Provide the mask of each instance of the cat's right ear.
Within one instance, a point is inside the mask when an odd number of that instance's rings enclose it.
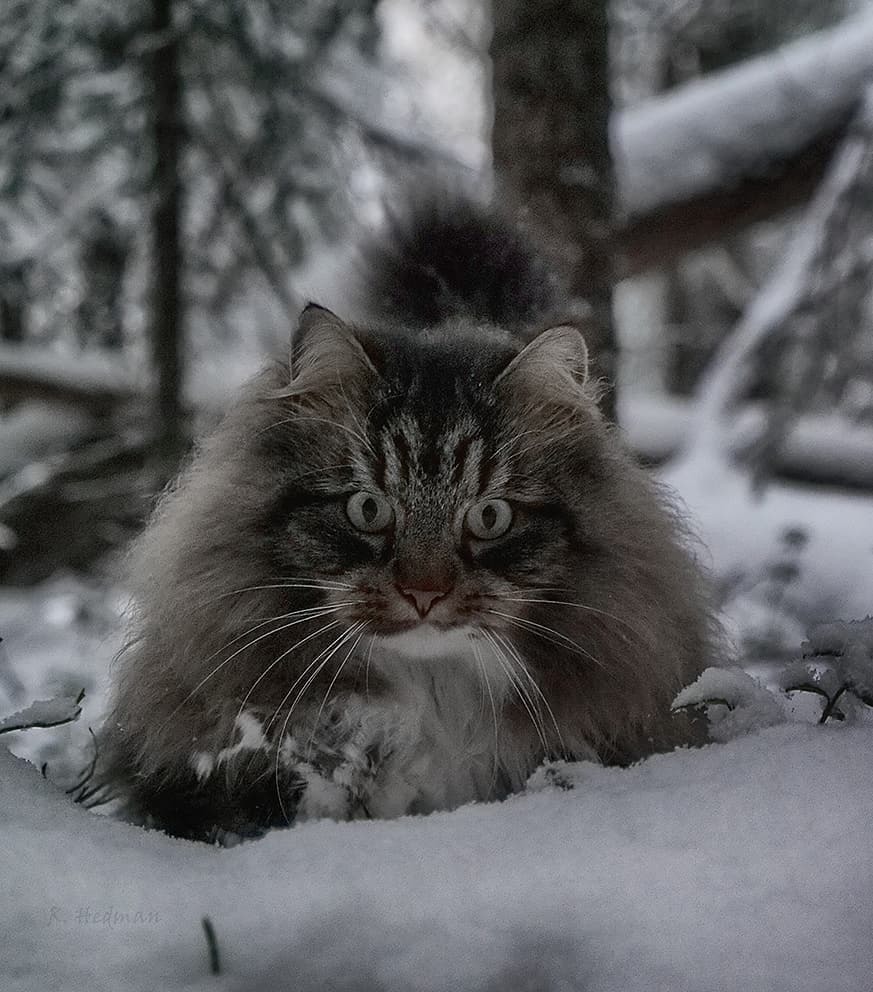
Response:
[[[342,391],[362,378],[379,374],[352,329],[330,310],[311,302],[304,307],[292,338],[289,360],[290,383],[277,394],[283,397],[301,396],[308,394],[327,395],[334,391]]]
[[[588,350],[579,323],[563,323],[542,331],[521,350],[495,380],[496,384],[511,383],[519,390],[531,396],[563,397],[575,403],[584,394],[584,388],[588,379]]]

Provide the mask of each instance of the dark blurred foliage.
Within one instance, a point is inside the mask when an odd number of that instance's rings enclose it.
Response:
[[[182,386],[193,345],[260,332],[249,317],[241,328],[229,324],[234,302],[249,295],[268,300],[274,326],[290,326],[298,304],[290,281],[316,238],[335,237],[348,208],[343,187],[349,172],[346,145],[360,130],[326,86],[332,76],[365,64],[378,47],[374,0],[148,0],[10,0],[0,8],[0,343],[21,349],[10,355],[16,389],[6,380],[6,431],[15,442],[0,463],[0,573],[14,581],[34,581],[62,566],[83,568],[138,528],[156,491],[171,472],[189,437]],[[41,407],[43,400],[56,398],[60,381],[69,407]],[[77,348],[100,360],[96,367],[73,358]],[[69,432],[54,425],[69,414]]]
[[[182,87],[181,179],[184,191],[184,283],[187,302],[216,316],[218,327],[233,295],[254,284],[267,284],[282,304],[291,304],[287,273],[303,259],[312,232],[335,232],[342,209],[340,148],[345,122],[341,111],[319,92],[317,82],[335,53],[373,50],[375,27],[373,0],[289,3],[266,0],[176,0],[170,7]],[[141,236],[149,211],[156,163],[148,126],[154,97],[148,74],[149,57],[167,40],[154,35],[148,3],[122,0],[108,4],[99,0],[9,0],[0,10],[0,290],[7,338],[21,325],[50,337],[67,332],[68,318],[100,276],[88,269],[114,264],[134,267],[133,305],[142,307],[147,279],[135,275],[146,249]],[[39,314],[27,316],[20,305],[22,280],[30,280],[29,295]]]

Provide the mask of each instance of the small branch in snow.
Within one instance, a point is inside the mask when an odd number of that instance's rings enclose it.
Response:
[[[211,919],[206,915],[201,920],[208,948],[210,965],[210,970],[213,975],[217,975],[221,974],[221,969],[219,951],[216,935]]]

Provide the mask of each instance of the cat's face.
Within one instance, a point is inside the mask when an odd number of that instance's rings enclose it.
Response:
[[[371,334],[361,354],[338,354],[319,343],[331,372],[340,369],[340,390],[326,390],[323,383],[292,400],[287,419],[271,430],[265,455],[280,472],[279,496],[270,511],[271,552],[278,573],[313,578],[335,587],[323,594],[330,602],[343,603],[343,619],[367,623],[367,633],[388,638],[404,653],[435,651],[480,628],[500,629],[523,608],[518,602],[533,591],[568,587],[580,551],[578,486],[596,458],[596,424],[585,434],[584,420],[595,416],[583,404],[545,405],[535,393],[556,370],[551,363],[566,361],[567,340],[546,341],[528,357],[517,357],[518,348],[499,335],[467,337],[459,330],[456,337],[416,342]],[[579,387],[570,370],[563,381],[545,383],[556,393]]]

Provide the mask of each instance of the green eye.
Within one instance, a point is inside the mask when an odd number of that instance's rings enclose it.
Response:
[[[359,530],[370,533],[380,532],[388,528],[393,521],[394,515],[391,505],[382,495],[370,492],[361,491],[351,495],[346,504],[346,511],[350,521]]]
[[[474,536],[482,540],[494,540],[507,532],[512,524],[513,514],[511,506],[507,501],[500,499],[483,500],[469,508],[466,515],[466,522],[467,526]]]

